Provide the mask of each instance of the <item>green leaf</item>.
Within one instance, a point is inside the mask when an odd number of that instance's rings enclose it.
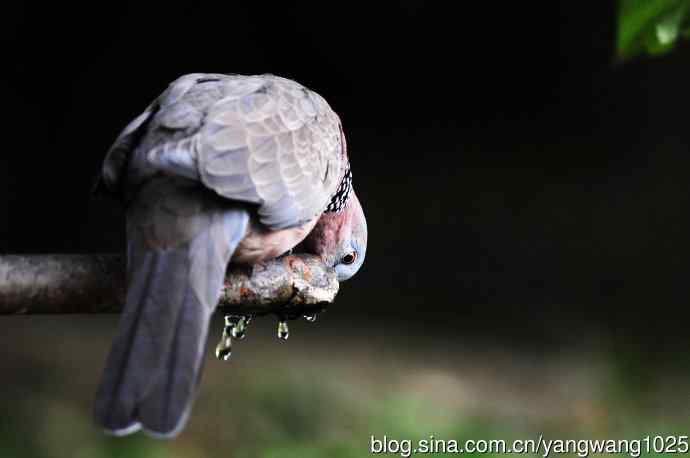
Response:
[[[627,59],[641,54],[658,55],[670,51],[676,44],[679,38],[687,38],[690,33],[690,25],[688,21],[690,10],[690,0],[621,0],[618,21],[617,52],[620,59]]]

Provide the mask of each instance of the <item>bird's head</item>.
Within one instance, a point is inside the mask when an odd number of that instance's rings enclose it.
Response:
[[[364,261],[367,247],[367,226],[365,216],[360,202],[352,189],[343,207],[338,211],[327,211],[323,213],[313,229],[304,241],[305,250],[320,256],[327,265],[334,267],[339,281],[344,281],[352,277],[361,267]]]

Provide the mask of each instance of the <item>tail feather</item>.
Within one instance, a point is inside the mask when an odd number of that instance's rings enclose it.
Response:
[[[197,301],[192,293],[178,317],[172,347],[163,371],[164,376],[160,377],[148,396],[141,403],[138,416],[146,431],[154,436],[175,437],[184,426],[197,392],[204,360],[211,311]]]
[[[179,281],[179,277],[184,275],[186,264],[182,255],[176,251],[164,253],[146,252],[144,256],[138,256],[138,264],[129,276],[127,303],[119,324],[119,329],[107,361],[101,385],[96,398],[96,416],[101,426],[117,435],[136,431],[136,412],[140,399],[146,396],[152,385],[159,376],[163,367],[163,358],[171,344],[173,335],[167,331],[173,328],[182,302],[179,298],[183,296],[180,290],[184,283]],[[166,296],[168,301],[160,303]]]
[[[179,213],[171,213],[170,199],[176,192],[189,193],[176,188],[163,186],[158,192],[145,193],[139,199],[150,210],[131,212],[134,218],[144,217],[144,221],[128,221],[128,282],[127,301],[96,398],[95,411],[96,421],[107,431],[116,435],[125,435],[141,429],[156,437],[174,437],[185,425],[196,393],[202,368],[210,319],[219,297],[227,264],[237,245],[245,235],[249,219],[247,210],[228,208],[211,199],[201,205],[195,204],[196,212],[173,206]],[[165,195],[166,211],[156,213],[157,196]],[[180,206],[184,208],[186,195],[179,199]],[[200,200],[209,197],[201,193]]]

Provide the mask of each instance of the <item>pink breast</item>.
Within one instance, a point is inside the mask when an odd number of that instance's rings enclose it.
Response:
[[[317,222],[318,218],[314,218],[314,220],[303,225],[293,228],[274,231],[269,230],[262,226],[257,226],[250,228],[245,238],[241,241],[232,257],[231,262],[238,264],[253,264],[275,258],[279,256],[293,248],[303,240],[309,233]]]

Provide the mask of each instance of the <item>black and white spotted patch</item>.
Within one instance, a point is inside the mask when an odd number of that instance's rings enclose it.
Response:
[[[352,174],[349,163],[348,163],[346,171],[340,184],[337,190],[333,195],[324,212],[332,212],[336,213],[343,210],[347,202],[352,186]]]

